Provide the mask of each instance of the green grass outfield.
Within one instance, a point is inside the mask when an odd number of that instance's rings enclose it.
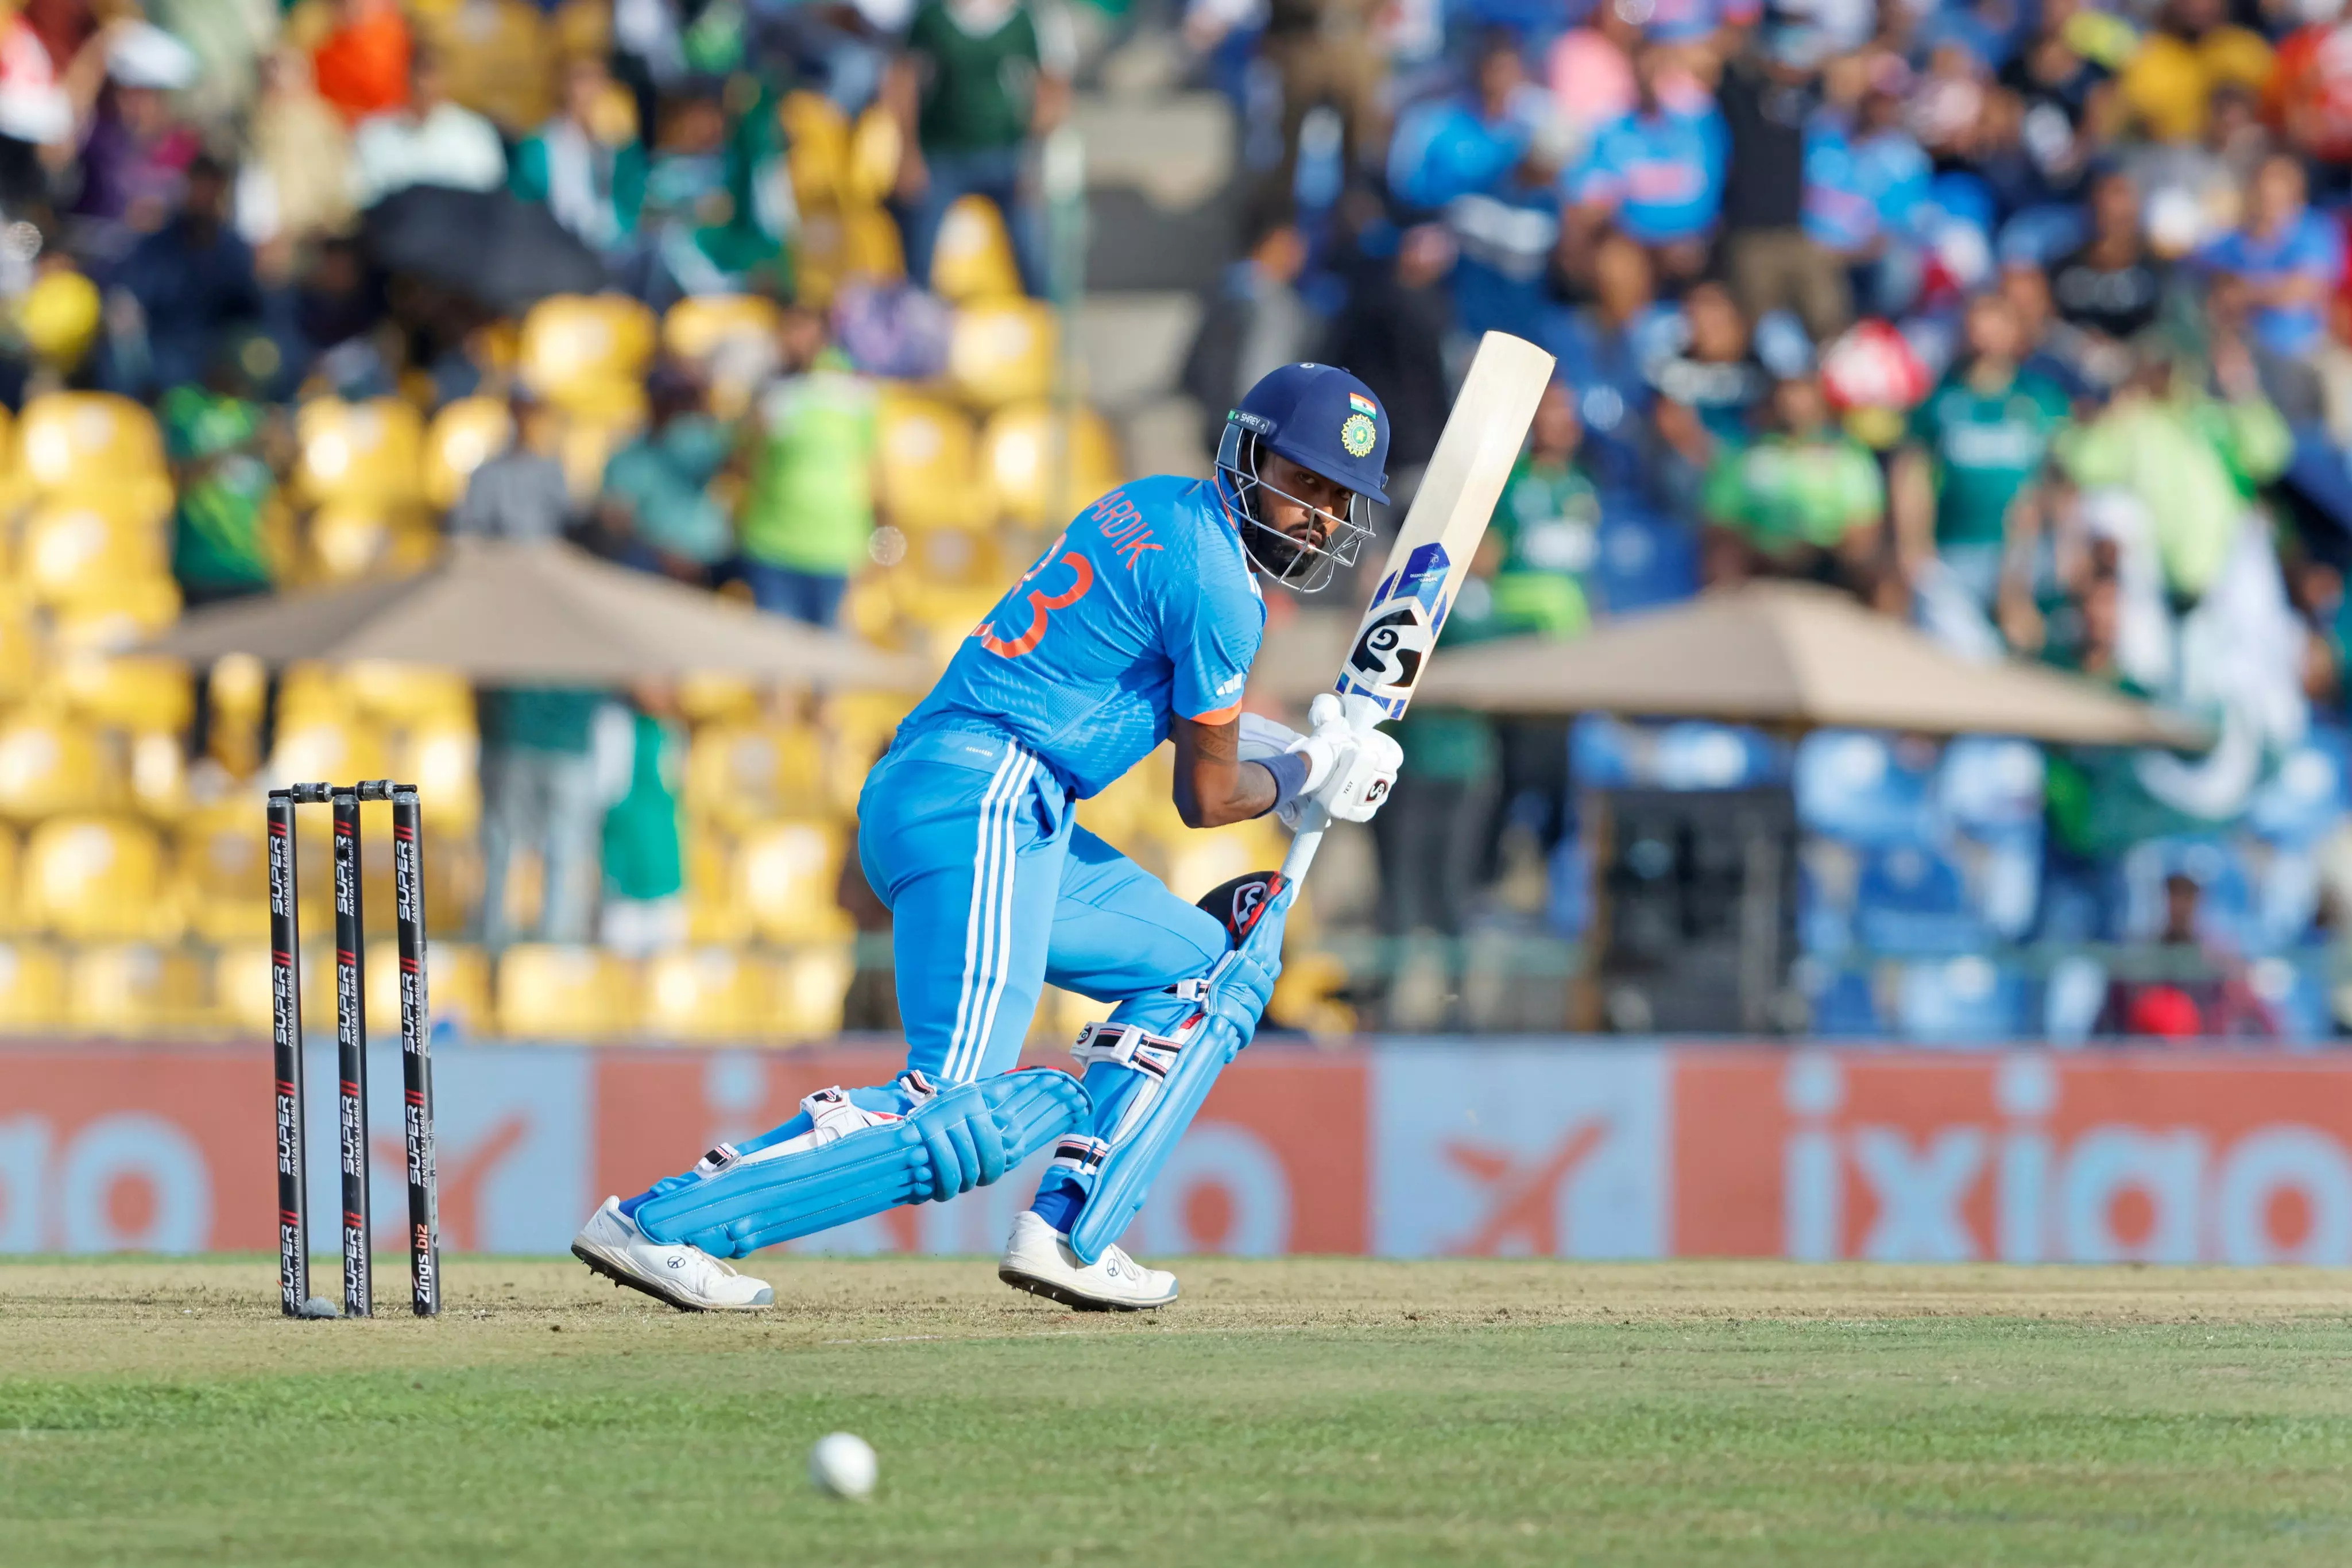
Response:
[[[383,1259],[378,1291],[404,1313],[364,1323],[280,1321],[270,1260],[0,1262],[0,1563],[740,1563],[1474,1564],[2352,1564],[2352,1275],[2284,1270],[1192,1260],[1178,1306],[1149,1317],[1079,1317],[1000,1287],[984,1261],[766,1260],[781,1304],[769,1314],[687,1317],[614,1291],[568,1262],[451,1259],[442,1321],[406,1318],[403,1260]],[[839,1427],[875,1443],[884,1479],[870,1505],[829,1502],[803,1479],[810,1442]]]

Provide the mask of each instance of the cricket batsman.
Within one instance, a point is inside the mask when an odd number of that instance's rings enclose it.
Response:
[[[597,1272],[686,1310],[765,1308],[773,1292],[724,1260],[911,1202],[948,1198],[999,1179],[1041,1148],[1055,1150],[1032,1206],[1017,1218],[999,1267],[1005,1282],[1085,1310],[1148,1310],[1177,1298],[1175,1276],[1139,1266],[1115,1243],[1223,1063],[1252,1037],[1275,985],[1289,893],[1272,874],[1227,884],[1196,907],[1074,821],[1075,808],[1172,738],[1176,807],[1189,826],[1209,829],[1277,811],[1294,828],[1309,802],[1340,821],[1369,821],[1393,782],[1400,755],[1393,739],[1345,723],[1336,696],[1318,699],[1307,736],[1241,712],[1266,613],[1257,578],[1311,593],[1356,559],[1384,492],[1389,421],[1364,383],[1337,367],[1300,362],[1268,373],[1228,416],[1211,480],[1153,476],[1115,488],[1080,514],[971,634],[866,779],[857,852],[870,884],[893,911],[897,984],[908,1047],[905,1070],[889,1084],[816,1090],[790,1121],[749,1141],[711,1148],[690,1169],[628,1199],[608,1198],[576,1236],[572,1251]],[[1013,1066],[1045,982],[1118,1006],[1078,1038],[1083,1076]]]

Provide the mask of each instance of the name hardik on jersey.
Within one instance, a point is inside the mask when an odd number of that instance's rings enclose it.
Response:
[[[1091,796],[1122,775],[1167,737],[1171,714],[1215,724],[1237,715],[1248,673],[1263,637],[1265,606],[1213,482],[1158,476],[1114,489],[1080,514],[963,643],[931,693],[899,727],[903,737],[936,728],[977,727],[1003,732],[1040,756],[1077,798]]]

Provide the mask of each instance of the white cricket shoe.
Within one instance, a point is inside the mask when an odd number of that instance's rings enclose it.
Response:
[[[1140,1267],[1117,1245],[1108,1247],[1093,1265],[1082,1264],[1062,1236],[1052,1229],[1034,1210],[1024,1210],[1015,1220],[999,1267],[1000,1279],[1013,1288],[1046,1298],[1080,1311],[1139,1311],[1161,1307],[1178,1299],[1177,1278],[1171,1272]]]
[[[740,1274],[731,1265],[691,1245],[661,1243],[644,1235],[633,1219],[620,1211],[617,1197],[609,1196],[574,1238],[571,1251],[594,1272],[685,1311],[753,1310],[772,1306],[773,1291],[765,1281]]]

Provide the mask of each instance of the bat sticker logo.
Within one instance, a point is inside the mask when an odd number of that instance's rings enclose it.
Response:
[[[1421,603],[1410,601],[1370,622],[1360,638],[1348,661],[1349,666],[1376,695],[1393,696],[1411,692],[1433,641]]]

